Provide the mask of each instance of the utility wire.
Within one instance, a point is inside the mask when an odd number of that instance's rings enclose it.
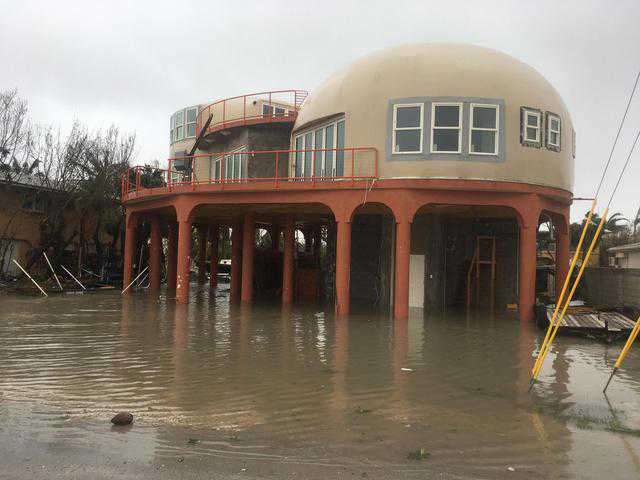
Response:
[[[631,103],[636,91],[640,78],[640,69],[636,76],[634,85],[632,91],[630,95],[622,118],[616,135],[607,161],[595,193],[594,198],[597,198],[603,184],[606,174],[611,162],[619,137],[627,116]]]
[[[627,157],[624,165],[618,177],[617,181],[613,190],[610,197],[609,201],[607,205],[607,209],[609,208],[620,184],[623,176],[629,164],[637,143],[640,137],[640,128],[635,137],[633,144],[629,153]]]

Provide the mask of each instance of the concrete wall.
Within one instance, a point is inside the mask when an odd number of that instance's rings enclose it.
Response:
[[[364,58],[335,74],[312,92],[305,102],[296,121],[294,131],[342,112],[345,118],[345,146],[350,147],[376,147],[379,153],[380,176],[384,178],[447,178],[480,179],[520,182],[554,187],[572,191],[574,176],[574,162],[572,153],[573,131],[571,117],[559,94],[539,72],[514,58],[499,52],[475,46],[455,44],[420,44],[401,46],[384,50]],[[503,102],[505,119],[504,132],[505,139],[504,160],[491,156],[470,160],[451,154],[432,159],[412,159],[410,155],[393,155],[391,161],[387,160],[387,146],[391,128],[389,117],[389,103],[401,99],[424,98],[445,98],[488,99]],[[548,149],[523,146],[520,140],[520,109],[524,106],[558,114],[561,118],[561,148],[559,152]]]
[[[587,301],[594,306],[598,308],[615,307],[633,307],[640,310],[640,268],[626,268],[601,267],[597,268],[587,268],[585,277],[584,292]]]

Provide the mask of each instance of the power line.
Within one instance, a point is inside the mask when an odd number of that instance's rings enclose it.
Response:
[[[627,116],[631,103],[636,91],[640,78],[640,69],[636,76],[634,85],[630,95],[622,118],[616,135],[607,161],[595,193],[594,198],[597,198],[604,181],[606,173],[610,165],[619,137]]]

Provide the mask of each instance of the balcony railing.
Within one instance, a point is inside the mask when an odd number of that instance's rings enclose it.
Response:
[[[373,147],[355,147],[338,149],[280,150],[256,151],[235,151],[170,158],[167,170],[148,166],[137,166],[130,169],[122,176],[122,200],[133,194],[158,194],[189,189],[195,190],[199,186],[211,186],[215,189],[252,189],[311,188],[340,188],[355,184],[359,181],[378,179],[378,165],[377,150]]]
[[[197,132],[200,132],[211,114],[212,118],[205,133],[209,133],[233,127],[262,123],[295,121],[300,108],[309,93],[301,90],[280,90],[274,91],[254,93],[220,100],[205,106],[200,110],[197,119]]]

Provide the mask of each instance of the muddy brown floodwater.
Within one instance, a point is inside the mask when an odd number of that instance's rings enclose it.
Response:
[[[534,392],[528,393],[528,374],[542,334],[529,325],[520,325],[515,316],[467,315],[459,312],[425,317],[416,310],[407,322],[394,322],[385,317],[362,313],[341,320],[324,311],[307,306],[284,311],[278,304],[258,303],[250,307],[229,306],[225,285],[211,293],[193,286],[190,306],[176,306],[171,299],[140,294],[124,299],[116,292],[37,298],[0,297],[0,478],[17,478],[285,478],[537,478],[624,479],[640,477],[640,356],[634,348],[611,386],[607,400],[600,392],[621,346],[565,337],[556,340]],[[131,428],[112,427],[108,419],[123,409],[136,415]],[[407,454],[422,448],[427,458],[412,461]]]

